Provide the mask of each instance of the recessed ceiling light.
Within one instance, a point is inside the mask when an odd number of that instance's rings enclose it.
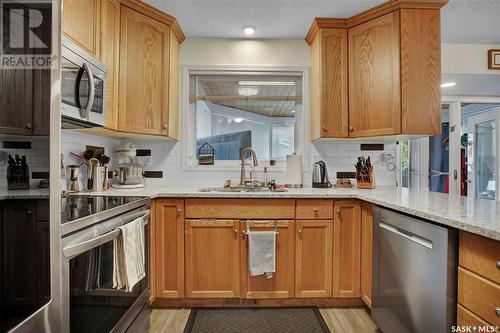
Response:
[[[455,86],[457,84],[454,82],[447,82],[442,84],[441,83],[441,88],[446,88]]]
[[[255,28],[254,28],[250,26],[246,27],[245,26],[244,31],[245,35],[248,35],[249,36],[254,34],[255,32]]]

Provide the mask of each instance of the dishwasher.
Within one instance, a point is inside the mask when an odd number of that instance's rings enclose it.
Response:
[[[412,217],[379,207],[374,207],[373,278],[372,303],[371,315],[380,330],[384,333],[450,332],[456,318],[456,285],[457,263],[457,231]]]

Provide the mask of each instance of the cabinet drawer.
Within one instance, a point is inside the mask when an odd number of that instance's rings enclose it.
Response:
[[[500,307],[500,286],[459,266],[458,271],[458,301],[461,305],[489,323],[493,325],[500,325],[500,318],[495,312],[496,308]]]
[[[296,219],[329,219],[333,218],[333,200],[323,199],[308,199],[303,200],[296,200]]]
[[[295,219],[295,203],[293,199],[187,199],[185,202],[185,211],[186,218],[199,218],[236,219]]]
[[[498,241],[479,236],[465,232],[460,232],[459,245],[459,265],[482,276],[500,285],[500,242]]]
[[[488,326],[490,325],[470,311],[459,304],[457,307],[457,325],[460,326]]]

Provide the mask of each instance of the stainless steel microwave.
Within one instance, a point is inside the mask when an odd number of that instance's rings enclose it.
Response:
[[[62,55],[62,81],[61,86],[62,110],[62,128],[83,128],[104,126],[106,117],[105,102],[106,70],[106,66],[65,36],[63,36]]]

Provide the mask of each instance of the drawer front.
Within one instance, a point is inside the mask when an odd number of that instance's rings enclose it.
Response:
[[[296,219],[329,219],[333,218],[333,200],[325,199],[305,199],[301,200],[296,200]]]
[[[496,314],[496,309],[500,308],[500,286],[459,266],[458,273],[458,301],[461,305],[469,310],[476,315],[492,325],[500,326],[500,316]]]
[[[460,232],[459,247],[459,265],[488,279],[500,285],[500,242],[498,241],[475,235],[463,231]]]
[[[460,326],[477,326],[486,327],[491,325],[487,323],[479,317],[470,311],[459,304],[457,307],[457,325]]]
[[[295,219],[295,201],[292,199],[187,199],[185,202],[185,214],[186,218],[207,218],[230,219]]]

